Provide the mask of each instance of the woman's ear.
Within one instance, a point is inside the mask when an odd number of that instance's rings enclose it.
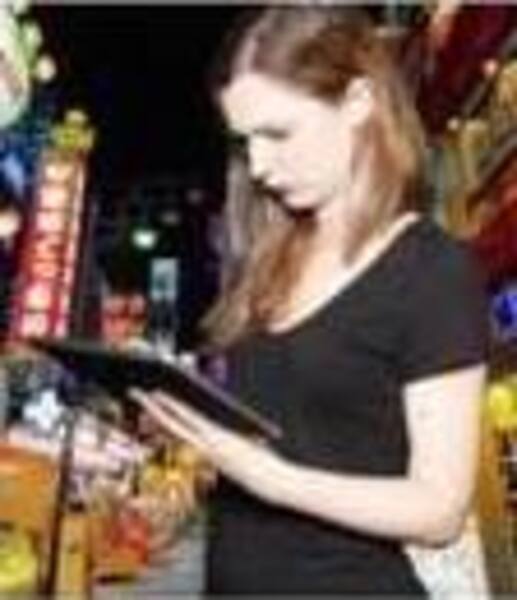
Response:
[[[350,82],[346,90],[341,99],[339,108],[347,122],[354,126],[358,126],[362,125],[370,120],[375,110],[375,92],[373,83],[368,77],[355,77]]]

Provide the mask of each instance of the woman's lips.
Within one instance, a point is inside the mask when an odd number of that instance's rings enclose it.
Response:
[[[265,183],[259,182],[255,182],[254,187],[255,190],[259,195],[271,198],[275,201],[280,201],[290,192],[286,186]]]

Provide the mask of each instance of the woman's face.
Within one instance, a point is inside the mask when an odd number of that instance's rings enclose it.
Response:
[[[254,73],[246,73],[238,76],[225,87],[221,94],[221,105],[230,130],[245,147],[252,177],[267,188],[271,188],[289,210],[318,210],[324,206],[344,204],[351,180],[351,159],[357,138],[350,115],[343,102],[333,105],[265,75]]]

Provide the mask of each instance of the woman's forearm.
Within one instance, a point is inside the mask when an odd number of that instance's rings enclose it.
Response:
[[[475,462],[472,442],[463,444],[464,450],[457,442],[454,455],[450,456],[439,446],[433,455],[415,443],[410,474],[397,476],[354,475],[331,471],[326,471],[289,461],[266,445],[220,428],[172,399],[156,396],[155,402],[142,396],[140,402],[158,421],[175,435],[182,436],[208,458],[220,472],[263,500],[350,529],[365,533],[424,544],[441,544],[453,539],[460,530],[470,501]],[[436,433],[427,435],[427,439],[437,439]]]
[[[344,527],[371,534],[416,542],[421,544],[436,545],[446,543],[456,536],[463,521],[465,511],[452,488],[449,495],[443,491],[439,493],[428,484],[407,477],[367,476],[351,476],[323,471],[302,466],[290,465],[285,470],[283,475],[267,486],[272,491],[271,498],[276,504]]]

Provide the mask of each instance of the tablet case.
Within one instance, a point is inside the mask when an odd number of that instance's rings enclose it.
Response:
[[[31,340],[32,345],[57,360],[81,381],[94,381],[116,398],[133,402],[128,399],[128,392],[132,387],[150,391],[158,389],[170,394],[190,405],[208,418],[223,426],[236,430],[242,433],[256,434],[273,440],[281,438],[281,430],[277,425],[216,385],[209,379],[194,369],[182,366],[176,362],[161,359],[146,351],[115,349],[99,342],[80,339],[70,339],[39,338]]]

